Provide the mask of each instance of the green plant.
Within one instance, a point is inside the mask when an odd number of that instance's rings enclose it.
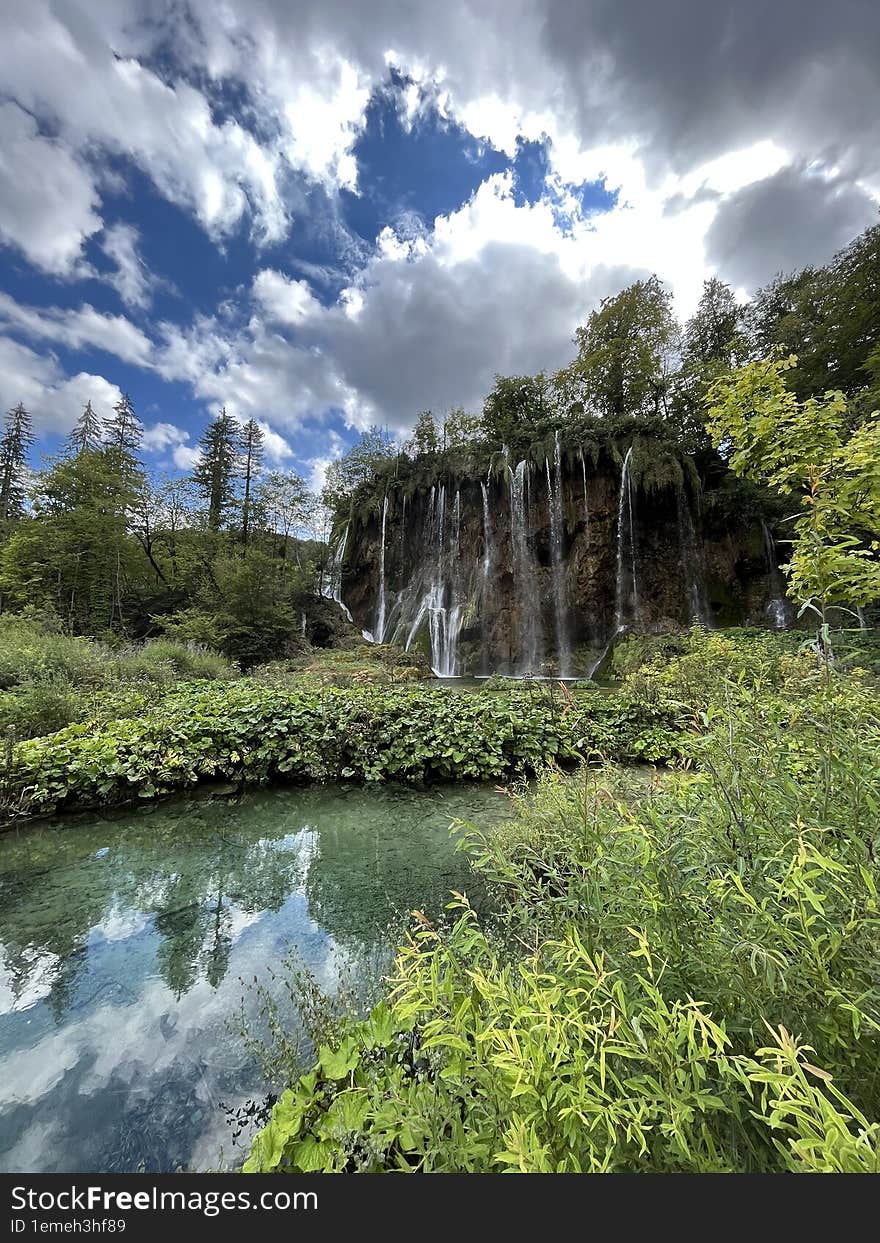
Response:
[[[623,759],[666,759],[681,749],[676,714],[670,707],[622,697],[580,695],[576,702],[552,703],[519,689],[497,696],[462,696],[441,689],[352,687],[348,689],[304,684],[271,684],[245,679],[235,682],[171,687],[152,712],[136,719],[108,721],[98,728],[77,724],[45,738],[21,743],[16,750],[16,780],[28,793],[33,811],[116,803],[191,786],[204,779],[222,778],[248,784],[270,780],[496,779],[511,773],[535,771],[552,761],[571,764],[584,754],[599,752]]]

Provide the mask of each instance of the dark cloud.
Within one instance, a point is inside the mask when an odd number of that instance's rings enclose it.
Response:
[[[789,272],[812,263],[824,262],[863,229],[877,220],[877,206],[861,188],[842,178],[827,179],[798,166],[788,166],[769,178],[747,186],[723,200],[706,237],[707,257],[725,279],[738,286],[755,288],[777,272]]]
[[[851,171],[880,171],[880,5],[874,0],[771,0],[675,0],[674,4],[647,0],[544,0],[543,50],[563,75],[563,90],[574,97],[583,138],[598,131],[609,137],[636,136],[644,140],[646,157],[682,170],[719,152],[769,137]]]

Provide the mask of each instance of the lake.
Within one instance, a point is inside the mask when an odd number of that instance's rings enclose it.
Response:
[[[261,1006],[252,984],[255,977],[286,998],[272,974],[293,949],[327,992],[348,981],[361,989],[387,971],[403,920],[414,907],[436,918],[454,888],[481,902],[481,889],[464,856],[455,852],[448,826],[458,817],[485,828],[506,816],[510,804],[489,786],[460,785],[427,789],[405,787],[280,789],[173,800],[103,817],[91,816],[26,828],[0,837],[0,1171],[79,1172],[205,1170],[240,1164],[247,1152],[246,1135],[234,1145],[224,1106],[238,1107],[285,1085],[267,1082],[242,1030],[260,1034]],[[296,1023],[295,1004],[288,999],[291,1026]]]

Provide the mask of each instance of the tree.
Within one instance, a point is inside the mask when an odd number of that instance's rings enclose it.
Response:
[[[261,483],[256,498],[257,506],[273,536],[273,553],[277,539],[280,535],[280,554],[282,559],[286,558],[290,535],[308,521],[315,503],[315,498],[302,478],[295,472],[275,472],[268,473]]]
[[[193,471],[192,480],[206,501],[208,508],[208,528],[213,531],[220,530],[235,499],[236,491],[236,478],[239,465],[238,449],[240,430],[236,420],[228,414],[224,406],[206,430],[200,443],[200,459]]]
[[[705,399],[709,387],[714,380],[747,358],[748,346],[743,327],[744,310],[728,285],[713,277],[704,282],[702,295],[694,314],[685,325],[682,342],[681,365],[671,384],[670,410],[683,447],[692,454],[711,448],[704,422]]]
[[[129,534],[129,517],[135,501],[128,457],[113,447],[61,459],[37,479],[32,520],[17,525],[2,551],[3,588],[17,605],[34,604],[51,608],[73,632],[94,634],[110,628],[124,628],[127,588],[143,561]]]
[[[94,410],[90,400],[88,400],[68,439],[68,447],[72,453],[79,453],[89,451],[95,451],[103,447],[104,425],[101,419]]]
[[[715,276],[704,281],[702,294],[694,315],[688,320],[683,333],[682,360],[684,365],[699,366],[718,365],[726,369],[745,356],[746,344],[743,332],[744,308],[737,300],[731,288]]]
[[[848,399],[848,416],[854,426],[862,413],[870,414],[875,407],[864,392],[870,386],[869,361],[872,352],[880,346],[880,225],[874,225],[859,236],[823,268],[808,268],[790,275],[781,275],[757,292],[748,310],[747,321],[753,358],[765,358],[775,349],[798,358],[797,367],[786,377],[786,384],[801,398],[838,388]]]
[[[450,411],[443,421],[442,428],[442,440],[444,449],[458,448],[476,439],[482,430],[482,419],[466,413],[463,408],[457,407]]]
[[[801,402],[786,384],[786,377],[798,363],[793,355],[754,362],[712,385],[707,422],[716,444],[729,446],[729,464],[735,473],[763,483],[800,502],[801,508],[795,517],[792,559],[786,569],[792,590],[806,607],[815,607],[824,620],[827,605],[865,605],[880,597],[880,411],[876,411],[848,436],[847,398],[837,390]]]
[[[607,417],[665,413],[671,358],[679,331],[672,312],[670,295],[657,276],[645,280],[636,282],[614,297],[604,299],[585,326],[576,330],[577,358],[568,370],[575,407]]]
[[[31,417],[20,401],[6,416],[4,433],[0,442],[0,522],[5,523],[20,518],[24,511],[25,489],[24,482],[27,466],[27,453],[34,440],[31,428]]]
[[[264,454],[264,434],[255,420],[251,418],[245,424],[240,437],[240,452],[244,485],[244,491],[242,509],[242,546],[247,549],[250,528],[251,512],[251,499],[253,483],[262,466]]]
[[[435,455],[439,450],[440,442],[433,412],[425,410],[419,414],[410,439],[405,446],[405,450],[409,456],[414,457]]]
[[[391,437],[384,431],[374,426],[361,433],[360,437],[350,449],[328,467],[322,497],[323,503],[334,512],[340,513],[348,506],[354,493],[359,485],[373,479],[383,466],[394,460],[397,451]]]
[[[522,444],[527,444],[533,437],[532,432],[533,426],[552,413],[554,396],[550,382],[544,372],[536,375],[504,377],[496,374],[493,388],[485,400],[483,408],[483,426],[490,441],[500,447],[504,444],[515,450]]]
[[[132,401],[128,394],[124,394],[113,409],[113,414],[105,423],[105,438],[107,444],[134,458],[141,444],[143,429],[135,414]]]

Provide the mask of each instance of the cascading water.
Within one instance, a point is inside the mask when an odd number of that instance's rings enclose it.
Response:
[[[712,615],[705,587],[705,570],[702,545],[697,539],[688,498],[683,488],[679,487],[677,491],[677,511],[679,544],[682,561],[683,577],[687,589],[689,617],[692,622],[697,622],[710,629],[712,624]]]
[[[349,621],[353,620],[350,611],[342,599],[341,592],[343,563],[349,535],[349,527],[347,524],[342,535],[331,554],[326,568],[321,577],[320,591],[323,597],[331,600],[340,607]]]
[[[489,620],[492,601],[492,573],[495,560],[493,541],[493,531],[489,503],[488,483],[481,480],[481,486],[483,517],[483,557],[481,565],[480,604],[483,656],[483,666],[486,671],[490,672],[489,631]]]
[[[588,548],[590,543],[590,513],[588,495],[586,464],[585,458],[582,449],[580,455],[583,483],[583,507],[585,526],[586,543]]]
[[[441,489],[441,502],[439,508],[440,538],[440,552],[437,575],[431,591],[431,603],[428,608],[429,630],[432,654],[432,668],[437,676],[450,678],[457,676],[457,654],[462,611],[459,582],[461,509],[460,492],[456,491],[452,511],[450,538],[445,541],[445,485]]]
[[[564,517],[562,495],[561,458],[558,430],[555,437],[553,477],[551,481],[549,460],[545,461],[547,476],[549,513],[550,519],[554,614],[559,671],[562,678],[570,677],[571,659],[571,647],[568,629],[566,579],[566,564],[564,554]]]
[[[640,620],[637,567],[637,545],[634,520],[634,508],[630,470],[632,450],[631,445],[623,460],[618,501],[615,606],[614,629],[604,649],[590,670],[589,678],[594,678],[618,637],[631,627],[638,627]]]
[[[541,633],[541,614],[531,541],[531,513],[529,479],[526,460],[519,462],[515,470],[508,470],[510,493],[511,548],[515,603],[519,620],[519,668],[515,671],[522,675],[539,672],[542,652]]]
[[[771,595],[766,611],[774,629],[781,630],[788,626],[789,612],[785,591],[784,579],[778,565],[775,541],[766,523],[762,521],[765,557],[767,564]]]
[[[638,590],[637,555],[637,542],[634,519],[633,491],[630,470],[632,450],[630,446],[623,460],[618,506],[615,629],[616,635],[629,626],[638,626],[640,622],[640,606]],[[627,567],[627,548],[629,554]]]
[[[464,589],[461,559],[461,492],[456,491],[450,514],[447,507],[445,483],[431,489],[423,530],[424,557],[408,586],[399,596],[394,611],[397,618],[391,641],[401,643],[409,652],[425,624],[430,645],[432,670],[438,677],[455,677],[458,673],[458,644],[464,609]]]
[[[441,483],[409,493],[408,502],[391,485],[364,541],[369,550],[360,562],[373,568],[372,581],[357,572],[354,527],[340,533],[322,580],[322,593],[340,605],[343,561],[347,596],[359,620],[376,626],[369,638],[424,650],[436,675],[451,678],[476,669],[516,676],[542,675],[547,657],[561,676],[572,676],[575,645],[594,641],[599,618],[604,615],[606,650],[593,667],[594,674],[621,635],[677,613],[676,591],[687,604],[686,615],[709,625],[712,620],[705,589],[703,530],[684,490],[678,495],[677,527],[672,492],[653,509],[637,495],[635,447],[628,449],[621,465],[616,498],[614,478],[605,468],[592,475],[584,452],[568,473],[559,437],[539,475],[530,464],[503,453],[493,455],[488,477]],[[767,531],[768,566],[782,603],[782,581]],[[661,526],[648,545],[639,538],[656,520]],[[662,586],[656,599],[645,593],[662,584],[657,565],[672,583]],[[676,542],[681,550],[679,575],[674,568]]]
[[[379,552],[379,587],[376,622],[373,632],[375,642],[382,644],[385,640],[387,593],[385,569],[385,561],[386,531],[388,507],[388,497],[386,492],[383,502],[380,545]]]

